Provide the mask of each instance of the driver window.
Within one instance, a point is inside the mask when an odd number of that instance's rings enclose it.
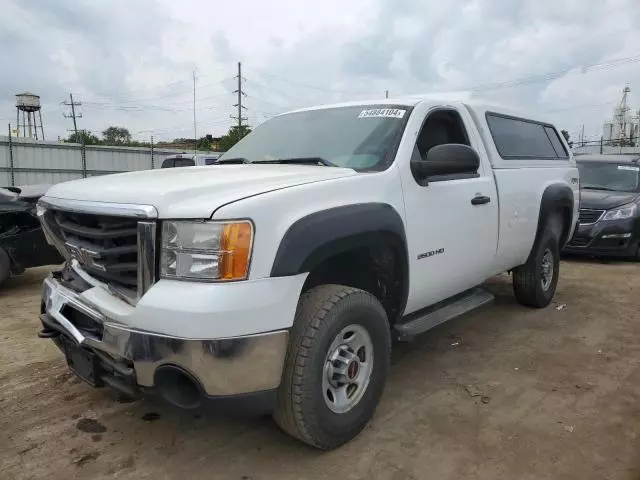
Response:
[[[459,144],[470,145],[468,136],[460,115],[455,110],[437,110],[429,115],[421,130],[416,143],[417,150],[421,158],[425,161],[428,151],[433,147],[444,144]]]

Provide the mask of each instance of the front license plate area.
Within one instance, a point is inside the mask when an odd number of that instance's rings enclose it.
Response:
[[[102,386],[100,378],[100,367],[99,362],[94,353],[78,346],[62,336],[62,343],[68,366],[77,376],[93,387],[98,387]]]

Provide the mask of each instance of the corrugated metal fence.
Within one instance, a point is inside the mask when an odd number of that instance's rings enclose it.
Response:
[[[13,186],[56,183],[91,176],[137,170],[159,168],[164,158],[170,155],[183,152],[182,150],[160,149],[145,147],[83,146],[79,144],[44,141],[36,141],[30,139],[0,136],[0,186]]]

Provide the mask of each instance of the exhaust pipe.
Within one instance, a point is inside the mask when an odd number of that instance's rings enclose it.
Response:
[[[172,365],[164,365],[157,368],[154,377],[154,381],[155,389],[162,398],[169,403],[183,409],[192,409],[197,407],[202,403],[203,397],[203,390],[199,383],[191,374],[179,367]]]

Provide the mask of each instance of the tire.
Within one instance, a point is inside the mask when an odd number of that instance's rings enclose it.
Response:
[[[354,439],[371,419],[382,395],[388,371],[391,346],[391,335],[386,313],[379,301],[367,291],[339,285],[322,285],[305,292],[300,299],[290,337],[284,373],[278,393],[278,407],[273,417],[282,430],[305,443],[322,450],[332,450]],[[368,334],[368,351],[362,347],[357,351],[362,358],[351,357],[348,363],[327,360],[337,345],[352,343],[358,349],[358,339],[366,339]],[[330,378],[355,378],[370,371],[370,376],[352,391],[352,397],[339,395],[341,387],[335,387]],[[345,411],[339,411],[346,405],[337,398],[356,403]],[[335,373],[335,365],[341,366],[344,376]],[[345,352],[338,347],[340,360]],[[343,391],[348,392],[355,382]],[[358,363],[357,368],[352,368],[352,363]]]
[[[537,239],[527,262],[513,271],[513,288],[517,301],[524,306],[535,308],[543,308],[549,305],[553,298],[555,293],[559,276],[559,242],[557,237],[548,227]],[[546,256],[551,255],[550,264],[553,270],[551,276],[543,274],[543,260]]]
[[[0,286],[2,286],[4,282],[8,279],[11,273],[11,263],[7,253],[0,247]]]

